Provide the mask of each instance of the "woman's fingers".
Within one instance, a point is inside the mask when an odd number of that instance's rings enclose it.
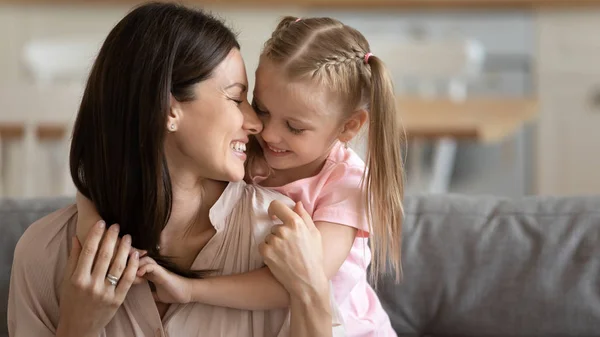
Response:
[[[120,243],[112,263],[108,271],[108,275],[110,275],[118,280],[121,278],[126,267],[128,258],[131,252],[131,235],[125,235],[120,242]],[[108,280],[105,282],[109,282]]]
[[[133,283],[136,279],[136,275],[139,265],[139,251],[134,251],[130,256],[128,260],[127,266],[118,283],[115,290],[115,295],[121,304],[124,300],[126,295]]]
[[[97,281],[104,281],[108,272],[108,269],[115,254],[115,247],[118,240],[118,236],[120,228],[118,224],[113,224],[106,232],[101,244],[100,248],[97,254],[96,261],[94,265],[92,273],[92,277]]]
[[[309,228],[316,228],[311,216],[310,215],[305,209],[302,202],[297,202],[294,208],[294,212],[296,212],[302,219],[305,225]]]
[[[288,238],[290,234],[291,235],[293,230],[288,226],[282,225],[273,225],[271,228],[271,234],[276,237],[282,238],[283,239]]]
[[[265,237],[264,243],[265,242],[267,244],[272,244],[275,237],[275,235],[271,233],[269,234]]]
[[[76,269],[74,274],[81,276],[89,276],[91,272],[99,245],[101,241],[105,231],[105,225],[104,221],[99,221],[94,225],[92,229],[88,234],[83,246],[81,249]]]
[[[286,225],[293,225],[298,224],[303,221],[301,217],[297,214],[289,207],[279,200],[275,200],[270,203],[268,210],[268,214],[272,217],[275,217],[279,219]]]

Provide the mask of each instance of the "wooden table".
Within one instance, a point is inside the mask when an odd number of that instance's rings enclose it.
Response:
[[[462,140],[469,140],[487,143],[492,142],[497,142],[513,134],[525,124],[535,119],[538,113],[538,102],[534,99],[480,98],[470,98],[461,104],[444,99],[426,100],[413,98],[399,97],[398,103],[408,138],[435,139],[446,137]]]

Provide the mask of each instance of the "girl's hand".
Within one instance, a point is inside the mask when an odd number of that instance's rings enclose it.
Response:
[[[155,285],[156,289],[153,294],[155,300],[164,303],[189,303],[192,299],[192,280],[178,275],[171,272],[159,265],[151,257],[145,257],[140,260],[140,266],[136,275],[151,282]]]

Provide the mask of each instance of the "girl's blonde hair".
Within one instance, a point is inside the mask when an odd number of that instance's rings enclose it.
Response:
[[[371,232],[370,243],[374,255],[370,273],[374,282],[381,273],[387,271],[390,261],[395,270],[396,280],[400,280],[401,270],[401,237],[403,213],[404,171],[402,159],[403,129],[401,125],[390,76],[383,62],[375,56],[371,56],[369,44],[360,32],[332,18],[305,18],[285,17],[280,22],[270,38],[265,44],[261,57],[265,57],[279,66],[290,81],[305,80],[309,79],[335,93],[345,105],[345,111],[351,114],[362,108],[369,112],[368,133],[368,146],[366,160],[366,170],[363,178],[365,203]]]

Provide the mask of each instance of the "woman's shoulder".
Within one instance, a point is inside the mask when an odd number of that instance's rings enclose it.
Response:
[[[8,309],[8,323],[15,326],[29,323],[17,322],[21,320],[29,320],[33,318],[42,320],[49,326],[57,327],[59,316],[59,305],[58,301],[61,284],[68,257],[70,242],[69,238],[75,234],[75,230],[77,215],[76,206],[72,205],[56,211],[31,224],[18,241],[15,251],[11,273]],[[34,320],[29,324],[37,324]]]
[[[21,270],[47,276],[48,271],[61,265],[66,261],[70,247],[70,237],[75,235],[75,231],[77,216],[77,210],[75,205],[70,205],[45,216],[35,222],[27,228],[17,243],[14,254],[13,269],[16,271]]]

